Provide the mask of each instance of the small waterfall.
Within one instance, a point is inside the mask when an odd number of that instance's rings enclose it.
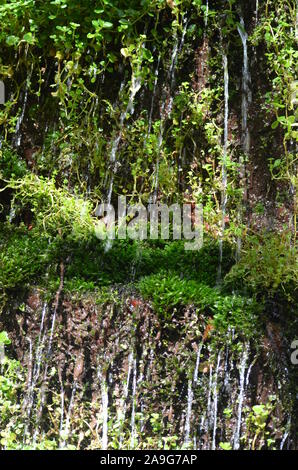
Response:
[[[102,438],[101,449],[103,450],[107,450],[108,448],[108,386],[106,378],[104,377],[99,368],[99,372],[98,374],[101,384],[102,410]]]
[[[69,405],[66,417],[64,430],[62,431],[63,439],[63,440],[59,447],[61,449],[65,448],[67,440],[69,435],[70,423],[71,413],[73,408],[75,395],[77,386],[77,381],[75,380],[73,384]],[[64,391],[63,393],[63,407],[64,405]],[[61,434],[61,425],[60,427],[60,436]],[[62,425],[62,430],[63,428],[63,424]],[[63,419],[62,422],[63,423]]]
[[[176,64],[178,55],[183,47],[185,36],[187,29],[187,22],[186,17],[183,21],[184,25],[181,40],[179,47],[179,38],[176,31],[175,36],[175,40],[172,52],[171,59],[168,76],[170,85],[169,95],[168,97],[168,93],[164,92],[161,106],[160,115],[160,126],[157,149],[157,159],[154,172],[154,188],[152,201],[155,205],[157,201],[159,182],[159,175],[160,153],[162,147],[165,122],[168,116],[171,114],[173,105],[173,99],[172,92],[175,85]]]
[[[259,5],[259,0],[256,0],[255,15],[255,20],[256,24],[258,23],[258,19]]]
[[[130,446],[132,450],[135,446],[136,429],[135,428],[135,416],[136,398],[137,378],[137,364],[136,359],[134,359],[133,364],[133,374],[132,395],[132,402],[131,423],[131,433]]]
[[[58,311],[59,303],[60,296],[63,288],[64,276],[64,265],[62,262],[60,265],[60,282],[58,290],[57,289],[54,305],[50,335],[45,360],[45,364],[40,393],[39,409],[37,413],[36,426],[35,432],[38,432],[38,428],[44,407],[46,399],[46,388],[48,376],[48,369],[50,360],[52,353],[52,345],[55,327],[57,311]],[[44,336],[46,337],[47,332],[45,330]]]
[[[111,174],[109,188],[107,198],[107,203],[110,204],[112,196],[113,189],[114,175],[117,170],[117,153],[119,145],[121,140],[124,122],[127,115],[128,114],[132,115],[134,112],[134,100],[136,95],[141,87],[141,77],[135,77],[134,72],[132,75],[131,82],[129,98],[128,103],[124,111],[121,112],[119,123],[119,129],[113,141],[110,154],[110,158]],[[121,83],[120,92],[122,89],[122,85]]]
[[[242,89],[242,143],[243,151],[246,156],[249,154],[250,146],[250,135],[248,125],[248,107],[251,102],[250,79],[247,42],[248,36],[245,27],[244,21],[241,16],[240,22],[240,26],[238,26],[238,31],[242,41],[243,49]]]
[[[216,368],[214,376],[213,389],[213,424],[212,445],[212,450],[216,450],[216,441],[217,421],[218,399],[218,392],[217,388],[218,384],[218,376],[220,364],[221,356],[221,352],[219,352],[218,355]]]
[[[194,384],[197,384],[198,380],[198,374],[200,362],[201,352],[203,344],[204,343],[201,343],[198,349],[196,361],[196,363],[195,367],[193,380]]]
[[[255,364],[257,360],[257,355],[253,360],[248,368],[245,381],[245,389],[247,389],[249,385],[250,376],[252,369]]]
[[[30,360],[30,364],[29,371],[30,375],[28,379],[28,388],[27,395],[24,401],[24,408],[26,409],[26,413],[28,421],[28,423],[25,429],[25,435],[26,435],[28,428],[29,421],[32,414],[32,410],[34,403],[34,395],[36,387],[40,374],[42,358],[42,354],[44,349],[46,333],[42,334],[44,329],[44,324],[47,311],[47,302],[44,302],[42,310],[42,315],[40,328],[37,342],[35,355],[35,359],[33,359],[33,353],[32,340],[28,338],[30,346],[29,353]]]
[[[192,381],[193,380],[189,379],[188,384],[187,405],[186,415],[185,420],[185,433],[184,446],[188,447],[189,446],[191,441],[190,436],[191,423],[192,407],[193,398]]]
[[[282,437],[280,444],[280,450],[283,450],[285,443],[289,436],[289,432],[291,424],[291,417],[289,417],[287,422],[285,431]]]
[[[14,139],[13,138],[13,142],[16,148],[20,147],[21,143],[22,136],[21,133],[21,128],[24,118],[27,104],[29,89],[31,82],[31,78],[33,70],[33,63],[32,66],[26,80],[26,84],[25,89],[23,103],[21,113],[18,119],[17,120]]]
[[[243,403],[245,396],[245,371],[248,357],[249,349],[249,345],[245,342],[240,365],[240,372],[239,389],[238,404],[237,421],[234,436],[234,444],[233,446],[234,450],[238,450],[240,446],[240,435],[241,427],[242,411]]]
[[[230,376],[229,357],[229,352],[230,354],[229,347],[229,343],[231,336],[231,331],[229,326],[226,338],[227,339],[226,344],[225,358],[224,369],[224,388],[227,393],[229,393],[230,385]]]
[[[132,369],[133,359],[133,352],[130,352],[129,356],[128,357],[128,366],[126,382],[124,390],[124,395],[121,401],[120,407],[118,412],[119,434],[120,438],[119,436],[120,448],[123,442],[123,434],[122,432],[126,414],[127,402],[129,391],[130,378]]]
[[[32,339],[28,337],[26,338],[29,343],[29,356],[28,375],[28,393],[30,394],[31,389],[32,387],[33,369],[33,352]]]
[[[198,374],[200,362],[201,354],[201,352],[203,345],[201,342],[198,348],[196,359],[196,362],[193,376],[193,380],[189,379],[188,383],[187,406],[185,422],[185,431],[184,446],[188,447],[191,441],[190,437],[191,423],[192,408],[193,398],[193,389],[192,387],[197,385],[198,381]]]
[[[153,91],[152,95],[151,104],[148,122],[148,138],[150,134],[152,127],[152,122],[153,112],[156,94],[157,86],[158,81],[159,71],[161,57],[159,54],[157,64],[154,75],[155,76],[154,83]]]
[[[210,424],[212,420],[212,410],[211,406],[212,402],[212,392],[213,376],[212,365],[210,365],[209,372],[208,394],[207,397],[207,411],[206,416],[205,431],[207,435],[209,433],[210,425]]]
[[[12,206],[10,209],[9,215],[8,218],[10,225],[15,217],[16,213],[15,207]]]
[[[222,271],[223,247],[223,239],[225,228],[226,209],[227,201],[227,160],[228,138],[228,129],[229,107],[229,81],[228,60],[226,54],[223,55],[224,79],[224,145],[223,149],[222,170],[222,204],[221,202],[222,217],[221,236],[219,242],[219,255],[218,278],[218,283],[221,283]]]
[[[60,438],[61,438],[63,434],[64,416],[64,412],[65,394],[62,381],[61,379],[61,383],[60,385],[61,389],[60,396],[60,405],[61,409],[60,418],[60,423],[59,434]]]
[[[240,25],[238,25],[238,30],[243,46],[243,57],[242,80],[242,101],[241,106],[242,138],[241,136],[243,154],[240,158],[239,164],[240,182],[241,188],[242,186],[243,199],[247,201],[246,175],[245,162],[245,158],[249,156],[250,146],[250,135],[248,125],[248,107],[251,102],[250,79],[247,42],[248,37],[242,16],[240,19]],[[242,245],[240,236],[237,240],[237,260],[240,256],[241,246]],[[239,206],[238,215],[238,220],[240,224],[242,220],[242,210]]]
[[[206,29],[208,25],[209,6],[209,2],[210,1],[206,0],[205,15],[204,19],[205,27]]]

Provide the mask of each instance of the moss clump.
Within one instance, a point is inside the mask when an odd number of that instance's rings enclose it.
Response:
[[[219,289],[210,287],[194,280],[181,279],[176,274],[161,273],[157,273],[159,274],[146,277],[139,282],[138,287],[145,299],[151,300],[156,311],[161,319],[166,321],[170,319],[174,308],[178,308],[192,304],[207,316],[212,314],[214,327],[222,333],[227,331],[228,328],[235,329],[239,334],[249,337],[255,335],[256,325],[260,324],[260,315],[264,307],[253,299],[245,296],[227,295],[221,293]]]

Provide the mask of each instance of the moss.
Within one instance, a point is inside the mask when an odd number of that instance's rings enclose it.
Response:
[[[181,279],[177,275],[164,272],[145,277],[139,282],[138,287],[144,298],[152,301],[154,308],[162,320],[167,321],[172,317],[174,308],[180,308],[191,304],[197,307],[205,316],[212,315],[214,328],[220,333],[224,333],[229,329],[234,329],[243,336],[252,337],[255,333],[258,324],[260,324],[260,317],[264,307],[261,303],[257,303],[255,299],[244,296],[228,295],[221,293],[219,289],[213,288],[194,280]]]

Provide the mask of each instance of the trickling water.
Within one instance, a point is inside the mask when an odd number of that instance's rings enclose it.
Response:
[[[113,141],[110,154],[110,158],[111,174],[109,187],[107,199],[107,203],[110,204],[112,196],[114,179],[114,175],[117,170],[117,153],[119,146],[121,140],[124,122],[127,115],[128,114],[132,115],[134,112],[134,100],[136,95],[141,87],[141,77],[136,77],[132,74],[130,90],[129,98],[128,103],[124,111],[121,113],[119,121],[119,130],[116,135]],[[123,87],[121,83],[120,93]]]
[[[123,425],[125,418],[126,414],[127,402],[129,391],[130,378],[132,369],[133,359],[133,352],[130,352],[129,356],[128,357],[128,366],[127,377],[125,386],[124,390],[124,394],[120,408],[118,413],[119,415],[118,421],[119,421],[119,432],[120,440],[119,438],[120,445],[121,447],[123,440],[123,432],[122,434]]]
[[[72,389],[71,396],[67,413],[66,417],[65,426],[63,433],[63,440],[61,444],[60,443],[60,448],[64,449],[63,448],[67,445],[66,444],[68,438],[70,425],[71,413],[73,408],[74,400],[75,392],[76,394],[77,383],[78,382],[74,381]]]
[[[245,392],[245,373],[246,365],[248,357],[249,349],[249,345],[245,342],[241,360],[240,367],[240,374],[238,404],[237,422],[236,424],[234,436],[234,444],[233,446],[234,450],[238,450],[240,446],[240,436],[241,426],[242,410]]]
[[[27,393],[24,400],[23,407],[27,414],[27,422],[24,429],[23,440],[23,442],[25,442],[27,435],[32,405],[30,406],[32,390],[32,378],[33,372],[32,374],[33,364],[33,356],[32,341],[30,337],[26,338],[29,343],[29,351],[28,370],[27,389]]]
[[[174,46],[172,51],[171,62],[169,70],[169,74],[171,89],[172,89],[175,83],[175,77],[176,65],[178,53],[179,40],[176,31]]]
[[[217,422],[217,418],[218,398],[218,388],[217,390],[218,384],[218,376],[220,364],[221,357],[221,353],[219,351],[218,356],[217,363],[215,372],[214,376],[213,387],[213,425],[212,446],[212,450],[216,450],[216,440]]]
[[[130,445],[131,449],[133,449],[135,445],[136,430],[135,427],[135,413],[136,397],[137,377],[137,368],[136,359],[134,359],[133,364],[133,375],[132,396],[132,402],[131,423],[131,436]]]
[[[224,145],[223,149],[222,170],[222,202],[221,206],[222,214],[222,219],[221,236],[219,242],[219,255],[218,278],[218,283],[221,283],[222,271],[223,247],[223,239],[225,228],[226,211],[227,199],[227,159],[228,137],[228,129],[229,107],[229,81],[228,62],[226,54],[223,55],[224,79]]]
[[[185,435],[184,444],[187,448],[191,442],[190,437],[191,420],[192,410],[193,394],[192,385],[192,381],[193,380],[189,379],[188,384],[187,405],[186,415],[185,422]]]
[[[209,2],[210,1],[206,0],[205,18],[205,27],[209,26],[208,25],[208,21],[209,9]]]
[[[248,126],[248,106],[251,101],[250,80],[250,76],[248,58],[248,53],[247,42],[248,36],[245,27],[244,21],[241,16],[240,22],[240,26],[238,26],[238,31],[241,38],[242,43],[243,47],[243,51],[242,88],[242,141],[243,151],[245,155],[249,155],[250,145],[250,136]]]
[[[201,351],[202,349],[203,343],[201,343],[198,350],[197,354],[196,363],[195,367],[193,380],[194,384],[197,384],[198,378],[198,374],[200,362]]]
[[[183,46],[188,23],[187,22],[186,17],[183,22],[184,22],[184,26],[181,39],[180,46],[179,45],[179,39],[177,33],[175,35],[175,40],[172,52],[171,61],[168,75],[170,84],[169,97],[167,93],[163,93],[163,97],[161,106],[160,117],[160,125],[158,141],[157,148],[157,159],[154,172],[154,189],[152,203],[156,204],[157,200],[159,184],[159,175],[160,153],[162,147],[165,122],[167,118],[172,112],[173,100],[172,92],[175,84],[176,65],[178,54],[181,50]]]
[[[247,193],[245,177],[246,170],[245,169],[245,157],[248,157],[250,149],[250,135],[248,125],[248,107],[251,101],[250,80],[247,41],[248,37],[242,16],[240,19],[240,25],[238,25],[238,30],[243,46],[243,57],[242,80],[242,103],[241,107],[242,121],[242,134],[241,138],[242,144],[242,148],[244,156],[240,157],[239,165],[240,183],[242,187],[243,197],[246,201],[247,197]],[[237,243],[237,251],[236,256],[239,260],[241,248],[241,238],[238,236]],[[241,209],[239,206],[238,215],[238,220],[240,224],[242,217],[241,213]]]
[[[63,434],[64,416],[64,400],[65,396],[64,391],[63,384],[61,381],[61,385],[60,402],[61,409],[60,420],[60,424],[59,433],[60,439]]]
[[[26,338],[29,343],[29,357],[28,376],[28,394],[29,396],[32,387],[33,369],[33,352],[32,341],[30,337]]]
[[[256,362],[257,358],[257,356],[256,356],[251,363],[249,367],[246,375],[245,384],[245,386],[246,390],[249,385],[249,382],[251,371]]]
[[[285,431],[281,440],[280,446],[280,450],[283,450],[285,443],[289,436],[289,431],[291,424],[291,417],[289,417],[287,422]]]
[[[154,77],[155,75],[153,91],[151,100],[151,104],[149,116],[148,125],[148,138],[150,134],[152,127],[152,122],[153,112],[156,94],[158,80],[160,63],[161,56],[159,54],[158,59],[157,65],[156,67]]]
[[[8,221],[9,219],[9,223],[13,223],[12,222],[16,214],[15,208],[13,207],[11,207],[9,214]]]
[[[209,373],[208,393],[207,404],[206,422],[205,427],[205,432],[208,433],[212,416],[211,404],[212,392],[212,386],[213,380],[212,382],[213,377],[212,372],[212,367],[210,364]]]
[[[186,16],[184,16],[183,21],[183,29],[180,44],[178,50],[178,55],[182,51],[184,44],[186,33],[187,32],[188,20]]]
[[[23,104],[20,116],[17,120],[14,139],[13,141],[14,145],[18,148],[20,146],[22,137],[21,130],[21,126],[23,122],[25,114],[25,112],[27,104],[29,88],[31,83],[31,79],[33,68],[33,64],[32,66],[26,80],[26,84],[25,88]]]
[[[256,22],[257,24],[258,22],[258,18],[259,4],[259,0],[256,0],[255,16]]]
[[[132,81],[130,89],[130,94],[129,99],[126,110],[126,114],[128,113],[132,115],[134,112],[134,99],[141,87],[141,77],[135,77],[134,73],[132,76]]]
[[[102,422],[103,420],[102,429],[102,440],[101,449],[103,450],[107,450],[108,446],[108,387],[106,379],[103,376],[100,370],[98,375],[100,379],[101,383],[102,405]]]

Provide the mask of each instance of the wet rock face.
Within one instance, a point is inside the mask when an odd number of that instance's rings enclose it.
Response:
[[[32,291],[24,305],[14,312],[17,322],[8,323],[9,315],[4,315],[0,326],[8,331],[13,343],[13,350],[23,364],[26,381],[19,398],[26,417],[26,430],[25,441],[32,444],[32,435],[37,443],[42,436],[54,441],[57,448],[73,445],[77,448],[162,448],[166,445],[170,448],[217,449],[224,445],[234,448],[294,448],[295,444],[291,429],[290,413],[291,397],[287,393],[287,371],[278,358],[270,353],[272,340],[282,348],[277,331],[270,331],[257,352],[253,343],[237,336],[233,330],[221,335],[212,326],[211,319],[192,307],[173,311],[171,318],[166,321],[159,318],[148,303],[130,293],[123,293],[113,302],[97,304],[91,296],[80,299],[62,298],[53,326],[53,306],[42,301],[41,292]]]

